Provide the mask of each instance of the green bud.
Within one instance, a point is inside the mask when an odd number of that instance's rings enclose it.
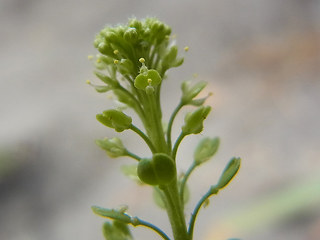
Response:
[[[219,138],[215,138],[211,139],[212,138],[203,138],[199,143],[194,153],[194,160],[197,166],[205,162],[211,158],[217,152],[220,142]]]
[[[157,71],[152,69],[153,70],[148,70],[147,72],[141,73],[137,76],[134,82],[134,86],[139,89],[144,90],[145,90],[147,86],[156,86],[160,84],[161,82],[161,78],[158,72]]]
[[[109,43],[117,43],[118,41],[119,36],[115,33],[111,31],[107,31],[105,35],[106,42]]]
[[[120,73],[124,75],[129,74],[131,74],[135,72],[134,66],[131,60],[127,59],[121,59],[120,64],[118,64],[118,69]]]
[[[178,49],[176,45],[172,46],[166,55],[164,56],[163,61],[164,62],[163,65],[165,64],[169,66],[175,61],[178,53]]]
[[[152,185],[166,185],[170,183],[174,178],[176,175],[176,171],[175,164],[172,158],[169,156],[163,153],[157,153],[153,155],[152,159],[143,159],[139,162],[138,167],[137,173],[142,182]]]
[[[125,156],[126,154],[126,150],[121,140],[120,139],[115,137],[115,138],[108,139],[110,138],[105,138],[102,140],[95,140],[96,144],[104,150],[105,150],[108,156],[112,158],[116,158],[118,157]]]
[[[200,133],[203,129],[203,122],[206,118],[211,110],[211,107],[209,106],[202,106],[198,108],[198,109],[191,113],[188,113],[185,118],[185,123],[183,127],[182,125],[182,130],[183,134],[187,135],[192,134],[196,134]]]
[[[218,182],[217,187],[219,189],[221,189],[227,186],[237,173],[240,167],[241,163],[241,159],[235,157],[231,159],[226,167],[223,172]]]
[[[191,85],[191,81],[184,81],[181,86],[182,94],[181,102],[186,105],[187,104],[191,103],[193,99],[194,98],[206,87],[207,83],[203,81],[197,83],[193,85]]]
[[[130,18],[128,25],[129,27],[134,28],[138,31],[136,32],[140,32],[142,28],[142,23],[138,20],[135,18],[131,19]]]
[[[129,42],[132,43],[136,43],[136,42],[138,39],[138,34],[136,29],[131,27],[127,29],[124,33],[124,39]]]
[[[103,114],[97,114],[96,116],[97,120],[106,126],[111,127],[109,128],[114,128],[117,132],[121,132],[125,130],[130,128],[132,122],[132,118],[128,116],[119,110],[112,109],[110,110],[104,111]]]

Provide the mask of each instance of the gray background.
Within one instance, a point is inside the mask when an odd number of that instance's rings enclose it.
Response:
[[[238,237],[248,240],[286,239],[295,240],[320,240],[320,196],[319,192],[320,148],[319,108],[320,100],[320,0],[303,0],[181,1],[129,0],[125,1],[25,0],[0,0],[0,228],[0,240],[29,240],[103,239],[101,232],[102,219],[91,212],[90,206],[94,204],[111,208],[128,203],[130,213],[154,222],[167,231],[169,227],[165,213],[155,207],[152,201],[150,188],[137,186],[118,172],[121,165],[132,163],[131,159],[110,159],[93,143],[96,138],[118,136],[114,131],[105,128],[95,120],[95,114],[115,105],[105,96],[97,93],[85,83],[86,78],[95,81],[92,74],[93,66],[87,59],[87,54],[97,54],[92,45],[95,34],[107,24],[125,23],[129,17],[143,18],[147,16],[156,16],[171,26],[181,50],[186,44],[190,47],[183,66],[170,71],[169,78],[163,89],[164,118],[168,118],[180,96],[179,87],[183,80],[192,79],[194,74],[198,74],[197,79],[209,81],[208,91],[215,93],[207,102],[214,108],[206,123],[204,134],[188,137],[182,144],[178,154],[180,171],[185,171],[192,160],[192,150],[202,136],[220,136],[222,140],[221,147],[216,157],[204,167],[196,171],[190,180],[191,200],[185,212],[189,216],[196,202],[218,178],[229,158],[233,156],[240,156],[244,159],[241,171],[234,182],[217,196],[206,209],[200,212],[195,233],[196,239],[217,240]],[[126,146],[140,155],[146,155],[146,149],[140,139],[131,133],[125,133],[123,139]],[[159,239],[155,235],[142,228],[137,228],[132,231],[138,239]],[[174,131],[176,137],[184,114],[179,114]]]

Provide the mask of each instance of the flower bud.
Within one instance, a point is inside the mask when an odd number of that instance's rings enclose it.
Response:
[[[199,143],[194,153],[194,160],[196,165],[199,165],[205,162],[211,158],[217,151],[219,146],[220,141],[219,138],[212,138],[214,139],[208,138],[203,138]]]
[[[126,154],[126,150],[123,145],[121,140],[120,139],[115,137],[116,138],[108,139],[110,138],[105,138],[102,140],[95,140],[96,144],[104,150],[105,150],[108,156],[112,158],[120,157],[125,155]]]
[[[135,18],[131,19],[130,18],[128,25],[129,27],[134,28],[135,28],[139,33],[142,28],[142,23],[138,20]]]
[[[203,129],[203,122],[206,118],[211,110],[211,107],[209,106],[202,106],[198,108],[198,109],[191,113],[188,113],[185,118],[185,123],[183,127],[182,125],[182,130],[183,134],[187,135],[192,134],[196,134],[200,133]]]
[[[217,187],[219,189],[221,189],[227,186],[237,173],[240,167],[241,163],[241,159],[235,157],[231,159],[226,167],[223,172],[218,182]]]
[[[118,69],[120,73],[124,75],[134,73],[135,71],[134,66],[131,60],[127,59],[121,59],[120,64],[118,64]]]
[[[153,155],[152,159],[143,159],[139,162],[137,172],[140,179],[145,183],[152,185],[166,185],[170,183],[174,178],[176,175],[176,171],[175,164],[172,158],[169,156],[163,153],[157,153]]]
[[[106,126],[111,127],[109,128],[114,128],[117,132],[121,132],[125,130],[130,128],[132,122],[132,118],[128,116],[119,110],[112,109],[110,110],[104,111],[103,114],[97,114],[96,116],[97,120]]]
[[[131,27],[127,29],[124,33],[124,39],[129,42],[132,43],[136,43],[136,42],[138,39],[138,34],[136,29]]]

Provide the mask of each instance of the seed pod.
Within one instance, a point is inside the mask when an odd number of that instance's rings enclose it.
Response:
[[[128,116],[119,110],[111,109],[103,112],[103,114],[97,114],[96,117],[98,121],[107,126],[111,128],[114,128],[117,132],[121,132],[125,130],[130,128],[132,122],[132,118]]]
[[[212,138],[205,138],[200,141],[194,153],[194,158],[195,164],[199,165],[207,161],[217,152],[220,142],[219,138],[215,137],[217,138],[210,139]]]
[[[160,84],[161,82],[161,78],[159,74],[156,70],[151,69],[138,75],[135,80],[134,82],[134,86],[139,89],[144,90],[148,85],[155,86]]]
[[[174,178],[176,175],[176,170],[174,162],[172,158],[165,154],[161,153],[157,153],[153,155],[152,159],[143,159],[139,162],[137,172],[140,179],[145,183],[152,185],[166,185],[170,183]]]
[[[126,154],[126,150],[122,142],[119,138],[115,137],[116,138],[108,138],[100,139],[95,141],[98,146],[105,150],[109,157],[110,157],[114,158],[123,156]]]
[[[188,104],[203,90],[207,84],[206,82],[202,81],[199,82],[193,85],[191,85],[191,81],[184,81],[181,86],[182,92],[183,93],[182,95],[181,102],[184,104]]]
[[[203,122],[206,118],[211,110],[211,107],[209,106],[202,106],[198,108],[198,109],[191,113],[187,114],[185,118],[185,123],[183,127],[182,125],[182,130],[183,134],[187,135],[192,134],[196,134],[200,133],[203,129]]]
[[[227,186],[237,173],[239,169],[241,164],[241,159],[239,158],[235,158],[235,157],[231,159],[226,167],[223,172],[221,176],[217,185],[217,189],[221,189]]]

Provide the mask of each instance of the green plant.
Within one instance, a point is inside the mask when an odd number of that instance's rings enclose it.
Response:
[[[132,118],[119,109],[106,110],[96,116],[98,121],[118,132],[126,130],[131,130],[141,137],[151,151],[151,157],[140,157],[125,148],[120,138],[106,138],[95,142],[111,157],[117,157],[128,156],[139,162],[132,167],[125,167],[124,172],[137,180],[154,188],[154,197],[157,204],[166,210],[171,224],[174,240],[192,240],[196,217],[202,205],[206,203],[209,197],[215,195],[229,183],[239,170],[240,164],[240,158],[232,158],[223,172],[217,184],[210,187],[207,193],[201,198],[191,215],[189,225],[186,224],[184,209],[188,197],[186,184],[192,172],[211,158],[216,152],[219,146],[219,138],[203,138],[194,151],[194,161],[185,174],[178,176],[176,165],[179,161],[176,157],[180,144],[187,135],[202,133],[204,121],[211,110],[211,106],[204,106],[205,101],[209,95],[203,98],[196,98],[206,86],[206,82],[193,83],[189,81],[183,82],[181,87],[182,95],[180,101],[170,117],[166,128],[163,127],[160,99],[160,91],[168,69],[180,66],[183,62],[183,58],[178,56],[178,48],[171,39],[171,28],[155,18],[148,18],[141,21],[134,19],[129,20],[128,24],[104,28],[96,37],[94,45],[100,53],[97,57],[95,63],[97,70],[94,74],[105,84],[101,85],[92,84],[89,80],[87,83],[94,87],[97,92],[103,93],[111,91],[120,103],[134,110],[141,120],[144,130],[140,129],[133,124]],[[113,220],[104,224],[103,231],[105,238],[109,240],[118,240],[133,239],[129,230],[128,225],[148,227],[156,232],[164,239],[171,239],[164,232],[154,225],[139,218],[130,216],[125,209],[108,209],[92,206],[94,213]],[[184,124],[181,128],[181,132],[176,141],[172,142],[171,132],[175,117],[183,107],[188,105],[193,106],[197,109],[185,115]],[[187,51],[188,47],[183,50]]]

